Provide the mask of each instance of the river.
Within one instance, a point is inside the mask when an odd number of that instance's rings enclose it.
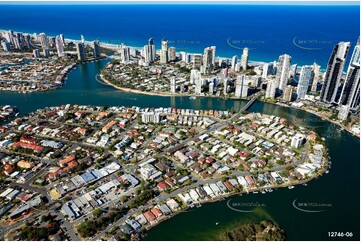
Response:
[[[248,111],[274,115],[286,118],[299,124],[312,129],[325,138],[332,164],[330,172],[304,186],[300,185],[291,190],[285,188],[276,190],[271,193],[261,194],[245,194],[241,196],[234,196],[223,201],[205,204],[200,208],[194,208],[180,214],[148,231],[147,240],[217,240],[219,232],[245,222],[266,219],[272,219],[286,231],[289,240],[328,240],[332,239],[353,240],[359,240],[360,236],[360,198],[360,140],[335,125],[325,121],[312,114],[303,111],[256,101]],[[82,64],[68,74],[68,79],[62,88],[48,92],[22,94],[18,93],[4,92],[0,93],[0,105],[8,104],[17,106],[20,110],[20,116],[40,108],[65,104],[86,104],[108,106],[173,107],[184,108],[225,110],[229,109],[238,110],[247,102],[212,98],[198,98],[192,101],[187,97],[164,97],[125,93],[95,81],[95,75],[107,64],[108,60]],[[299,211],[292,205],[296,198],[298,202],[313,204],[326,204],[328,207],[322,207],[323,212],[309,213]],[[249,206],[249,204],[259,204],[253,212],[243,213],[232,210],[227,206],[228,199],[233,199],[228,203],[237,206]],[[353,237],[328,238],[328,232],[353,232]]]

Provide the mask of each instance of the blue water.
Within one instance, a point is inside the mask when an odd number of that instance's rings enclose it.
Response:
[[[175,46],[179,51],[183,50],[189,52],[202,52],[206,46],[217,45],[217,56],[229,57],[242,54],[240,48],[246,47],[250,48],[250,60],[257,61],[272,61],[278,59],[279,55],[286,53],[293,57],[292,62],[300,65],[311,64],[315,61],[324,69],[326,65],[334,44],[340,41],[349,41],[354,45],[360,33],[360,10],[359,6],[317,6],[253,5],[128,5],[121,4],[111,5],[13,5],[0,4],[0,29],[9,29],[26,32],[44,32],[49,35],[64,34],[66,38],[79,39],[82,33],[87,40],[98,39],[105,42],[118,43],[123,42],[132,46],[142,46],[146,44],[149,37],[153,37],[158,47],[162,38],[170,40],[170,46]],[[296,47],[293,43],[294,37],[296,43],[306,48],[315,48],[318,50],[307,50]],[[232,48],[227,42],[231,43]]]

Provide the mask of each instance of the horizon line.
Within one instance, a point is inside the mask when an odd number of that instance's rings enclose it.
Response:
[[[208,1],[204,0],[190,1],[192,0],[177,0],[173,1],[165,0],[159,0],[155,1],[149,0],[136,0],[132,1],[128,0],[109,0],[105,1],[93,0],[79,0],[75,1],[67,0],[57,0],[53,1],[45,0],[28,1],[26,0],[15,0],[11,1],[5,0],[6,1],[0,0],[0,5],[123,5],[141,5],[139,4],[148,5],[162,5],[160,4],[169,5],[264,5],[303,6],[360,6],[360,2],[356,1],[324,0],[326,1],[320,0],[316,1],[308,0],[279,0],[275,1],[267,0],[256,0],[252,1],[246,0],[235,0],[237,1],[229,0],[225,1],[213,0]]]

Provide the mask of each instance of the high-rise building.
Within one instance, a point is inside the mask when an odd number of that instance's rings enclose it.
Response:
[[[14,36],[13,37],[13,38],[15,49],[19,49],[19,50],[23,49],[22,36],[22,34],[18,33]]]
[[[130,48],[126,46],[123,44],[122,44],[119,50],[121,59],[123,63],[130,61]]]
[[[86,60],[86,56],[84,44],[79,42],[76,45],[77,56],[79,61],[84,61]]]
[[[40,53],[39,49],[34,49],[33,52],[33,57],[35,58],[39,58],[40,57]]]
[[[176,77],[171,77],[170,83],[170,87],[171,93],[176,93]]]
[[[273,80],[268,80],[267,88],[266,89],[265,98],[269,98],[273,99],[275,98],[276,90],[278,86],[278,84],[276,80],[272,79]]]
[[[289,76],[291,60],[291,56],[284,54],[279,57],[278,65],[276,75],[276,81],[278,84],[279,85],[278,88],[283,91],[285,88],[287,84]]]
[[[233,70],[236,70],[236,67],[238,59],[237,55],[233,56],[232,59],[231,66]]]
[[[322,101],[330,104],[338,102],[337,97],[338,90],[344,67],[349,50],[350,46],[350,42],[341,42],[336,44],[330,57],[326,71],[324,82],[321,90],[320,99]]]
[[[193,68],[195,68],[200,69],[202,65],[202,55],[200,54],[194,54],[192,60],[193,64]]]
[[[62,44],[63,46],[64,48],[65,46],[65,39],[63,34],[60,34],[59,36]]]
[[[246,80],[246,75],[238,75],[235,84],[235,97],[240,98],[240,97],[244,98],[247,97],[248,93],[248,84]]]
[[[204,49],[203,62],[203,64],[201,68],[201,72],[204,74],[210,74],[213,69],[213,63],[212,65],[213,59],[213,49],[210,47],[208,47]]]
[[[48,39],[45,33],[40,33],[38,36],[38,38],[42,48],[47,48],[49,47],[48,40]]]
[[[339,104],[349,106],[350,109],[355,109],[359,107],[360,103],[360,40],[359,38],[357,44],[354,48],[353,52],[348,68],[344,85],[342,91],[341,96],[339,100]]]
[[[290,66],[289,78],[294,77],[296,76],[297,72],[297,64],[294,64]]]
[[[1,43],[2,47],[4,51],[9,52],[11,51],[11,48],[9,42],[5,40],[2,40]]]
[[[201,80],[202,76],[201,78],[201,73],[200,71],[196,69],[192,69],[190,75],[190,84],[194,84],[198,81],[196,80]]]
[[[153,38],[150,38],[148,41],[148,45],[149,57],[149,61],[151,62],[155,61],[156,57],[156,49],[154,43]]]
[[[297,98],[300,99],[304,99],[306,94],[307,94],[311,81],[313,78],[313,66],[309,66],[305,65],[306,66],[302,66],[299,78],[297,89]]]
[[[202,93],[202,89],[203,81],[201,78],[197,78],[195,81],[195,94],[199,95],[200,94]]]
[[[56,45],[56,46],[58,57],[63,57],[64,55],[64,47],[63,42],[60,35],[56,36],[56,41],[55,39]]]
[[[296,135],[292,137],[291,144],[292,147],[297,148],[301,147],[303,144],[305,140],[305,139],[304,135],[300,134],[296,134]]]
[[[160,58],[160,62],[161,64],[165,64],[168,63],[168,41],[162,41],[161,43]]]
[[[25,34],[27,35],[24,35],[24,44],[27,49],[30,49],[31,47],[31,36],[29,34]]]
[[[142,116],[142,122],[145,123],[159,123],[160,121],[160,114],[156,112],[143,112],[141,118]]]
[[[214,94],[214,83],[213,79],[211,79],[209,85],[209,94],[212,95]]]
[[[183,61],[188,64],[190,61],[190,55],[183,51],[180,52],[181,61]]]
[[[216,46],[212,46],[210,47],[212,50],[212,61],[211,61],[213,68],[215,64],[216,52]]]
[[[227,96],[228,92],[228,80],[226,77],[223,81],[223,92],[224,96]]]
[[[93,41],[93,57],[95,58],[99,58],[100,56],[100,45],[98,41]]]
[[[338,119],[342,120],[346,120],[348,117],[350,110],[350,109],[349,105],[340,105],[339,109],[338,118]]]
[[[84,46],[85,42],[85,38],[82,34],[81,36],[81,42]]]
[[[320,80],[321,73],[320,70],[320,66],[315,63],[313,65],[313,78],[311,88],[311,92],[315,92],[317,91],[317,87]]]
[[[49,57],[50,56],[50,52],[48,48],[44,49],[43,50],[43,56],[45,57]]]
[[[243,51],[241,58],[241,66],[242,70],[246,70],[248,65],[248,54],[249,50],[248,48],[244,48]]]
[[[169,47],[168,50],[168,60],[171,61],[175,61],[176,59],[176,48],[174,47]]]
[[[142,56],[144,57],[144,62],[149,63],[151,60],[151,54],[149,49],[149,45],[145,45],[143,48]]]
[[[283,94],[282,99],[286,102],[290,102],[292,98],[293,90],[293,86],[289,85],[288,86],[287,85]]]

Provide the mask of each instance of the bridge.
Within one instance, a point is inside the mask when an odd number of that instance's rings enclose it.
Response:
[[[241,113],[249,109],[257,99],[259,96],[261,92],[258,93],[251,98],[247,103],[246,105],[241,108],[239,112]]]

